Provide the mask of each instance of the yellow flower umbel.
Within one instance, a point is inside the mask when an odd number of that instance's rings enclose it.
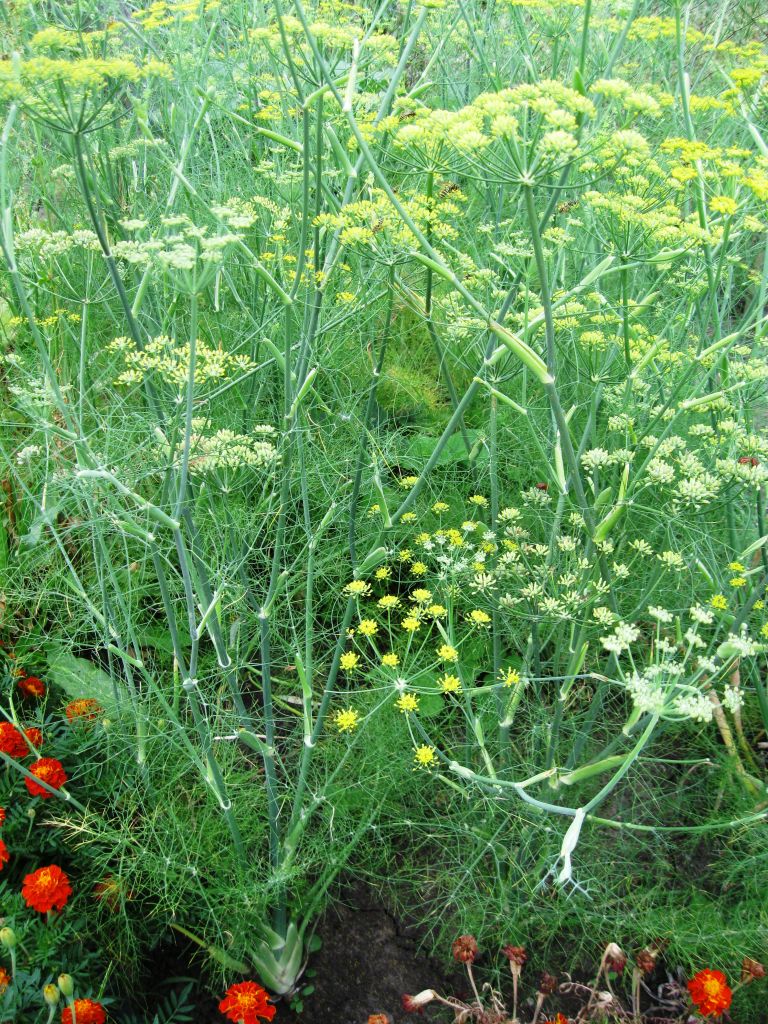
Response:
[[[395,653],[391,652],[386,652],[381,657],[381,666],[393,668],[398,666],[400,662],[399,656]]]
[[[400,605],[400,599],[395,595],[386,595],[377,600],[377,605],[381,608],[388,611],[395,609]]]
[[[359,726],[359,712],[353,709],[343,709],[336,712],[335,719],[336,727],[340,733],[353,731]]]
[[[519,683],[521,678],[519,672],[515,669],[510,667],[506,669],[500,669],[499,678],[505,687],[511,687]]]
[[[358,628],[358,632],[365,636],[370,637],[374,636],[377,632],[379,627],[375,620],[369,619],[362,619],[359,624]]]
[[[437,653],[439,658],[444,661],[454,663],[458,661],[458,652],[456,648],[449,644],[443,644],[438,649]]]
[[[712,607],[717,610],[726,610],[728,605],[727,600],[723,594],[716,594],[711,597],[709,602]]]
[[[421,624],[419,618],[413,615],[410,615],[401,621],[401,627],[408,632],[412,633],[419,630]]]
[[[466,616],[472,625],[480,626],[484,627],[489,625],[491,621],[491,617],[484,611],[479,609],[474,609]]]
[[[434,747],[426,745],[420,745],[414,749],[414,761],[417,768],[423,768],[428,769],[434,766],[437,762],[437,758]]]
[[[344,590],[349,595],[356,597],[360,597],[367,596],[371,590],[370,584],[362,580],[353,580],[345,586]]]
[[[347,672],[351,672],[357,669],[360,659],[358,654],[353,651],[343,653],[340,660],[340,665],[343,671]]]
[[[458,676],[446,673],[442,678],[438,679],[438,687],[445,693],[457,693],[461,691],[461,681]]]
[[[403,693],[394,704],[402,713],[407,714],[417,711],[419,706],[419,699],[415,694]]]

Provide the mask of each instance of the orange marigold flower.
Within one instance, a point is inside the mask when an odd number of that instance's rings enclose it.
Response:
[[[41,679],[32,675],[21,678],[17,685],[22,694],[29,697],[34,697],[39,699],[44,697],[46,690],[45,686]]]
[[[233,984],[227,991],[224,998],[219,1004],[219,1010],[230,1020],[239,1024],[258,1024],[258,1017],[271,1021],[275,1014],[275,1007],[267,1003],[268,993],[256,983],[251,981],[246,981],[241,983]]]
[[[544,1021],[543,1024],[569,1024],[568,1020],[562,1013],[558,1012],[555,1018],[550,1020]]]
[[[101,1004],[90,999],[75,999],[74,1004],[75,1013],[74,1018],[77,1024],[105,1024],[106,1018],[106,1012]],[[61,1020],[63,1024],[73,1024],[73,1015],[70,1007],[66,1007],[62,1012]]]
[[[0,721],[0,752],[4,753],[10,757],[19,760],[27,756],[29,752],[27,745],[21,732],[10,722]]]
[[[0,996],[2,996],[8,988],[12,980],[10,974],[2,967],[0,967]]]
[[[725,975],[718,970],[704,969],[696,974],[688,983],[688,987],[692,1001],[702,1016],[718,1015],[730,1007],[732,999],[732,992],[727,983]]]
[[[41,758],[28,768],[31,774],[42,780],[55,789],[61,788],[66,782],[68,778],[60,761],[54,758]],[[45,800],[53,795],[47,789],[30,779],[26,777],[25,784],[31,796],[39,796]]]
[[[37,748],[41,747],[43,742],[43,738],[41,730],[35,727],[24,728],[24,734],[32,745]],[[27,755],[29,752],[28,747],[27,749]]]
[[[67,719],[71,722],[78,719],[91,720],[96,718],[103,710],[96,700],[92,698],[80,698],[73,701],[66,705],[65,712]]]
[[[52,909],[62,910],[72,892],[68,877],[62,869],[54,864],[38,869],[25,877],[22,889],[22,895],[27,905],[41,913],[46,913]]]
[[[2,839],[0,839],[0,870],[2,870],[4,866],[10,859],[10,855],[6,846]]]
[[[5,809],[1,807],[0,808],[0,825],[2,825],[5,820],[6,814]]]

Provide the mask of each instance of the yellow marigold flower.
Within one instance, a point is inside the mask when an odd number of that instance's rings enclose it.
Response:
[[[409,632],[414,632],[418,630],[421,624],[419,619],[415,616],[411,615],[402,620],[401,625],[403,629]]]
[[[473,494],[467,499],[469,503],[473,504],[479,507],[483,507],[484,508],[488,506],[488,500],[485,496],[477,494]]]
[[[399,656],[393,652],[386,652],[381,657],[381,664],[385,667],[397,667],[400,662]]]
[[[447,613],[447,609],[443,605],[439,604],[432,604],[427,607],[426,611],[431,615],[437,618],[444,617]]]
[[[348,672],[355,670],[358,667],[360,659],[358,654],[353,651],[349,652],[345,652],[341,657],[340,662],[341,669]]]
[[[438,685],[444,693],[457,693],[461,691],[461,681],[457,676],[450,674],[446,674],[438,680]]]
[[[351,732],[355,730],[359,723],[359,712],[353,709],[344,709],[338,711],[335,716],[335,722],[339,732]]]
[[[362,580],[353,580],[345,586],[344,590],[348,594],[357,597],[367,596],[371,590],[370,584]]]
[[[405,512],[400,518],[400,522],[404,524],[412,523],[416,521],[417,517],[416,513],[412,512]]]
[[[732,578],[729,582],[731,587],[737,588],[746,585],[746,578],[739,576]]]
[[[378,624],[373,619],[362,619],[359,624],[358,631],[365,636],[374,636],[378,630]]]
[[[735,199],[727,196],[719,195],[712,197],[709,203],[710,209],[715,212],[721,213],[728,216],[735,214],[738,209],[738,204]]]
[[[412,575],[418,576],[422,576],[426,574],[427,570],[426,564],[420,561],[415,561],[412,565],[410,570]]]
[[[441,501],[437,501],[431,507],[433,512],[437,514],[443,513],[449,511],[450,506],[446,503]]]
[[[377,569],[375,573],[375,579],[385,581],[390,579],[392,574],[392,569],[388,566],[382,566]]]
[[[411,489],[418,481],[418,476],[413,475],[399,478],[399,486],[404,489]]]
[[[491,622],[491,618],[485,611],[478,609],[474,609],[469,613],[468,618],[474,625],[482,626],[486,626]]]
[[[439,658],[444,661],[454,663],[458,661],[458,652],[456,648],[449,644],[443,644],[438,649],[437,653]]]
[[[723,594],[714,594],[709,602],[712,607],[718,610],[724,610],[728,608],[727,600]]]
[[[510,668],[500,670],[499,677],[504,686],[510,687],[519,683],[521,678],[519,672],[515,669],[510,667]]]
[[[394,704],[402,713],[406,714],[418,711],[419,700],[416,695],[408,693],[403,693]]]
[[[735,561],[728,564],[728,569],[734,572],[742,572],[745,570],[745,566],[741,562]]]
[[[432,598],[432,592],[425,588],[416,588],[410,597],[418,603],[426,603]]]
[[[415,763],[418,768],[429,768],[437,763],[435,748],[427,745],[420,745],[414,749],[414,759]]]
[[[386,595],[377,600],[377,605],[384,610],[391,610],[397,608],[400,603],[400,599],[395,595]]]

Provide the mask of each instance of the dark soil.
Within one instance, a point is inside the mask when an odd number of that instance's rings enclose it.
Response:
[[[309,958],[308,973],[301,980],[301,987],[314,986],[311,995],[300,996],[303,1005],[299,1013],[283,1001],[278,1003],[275,1024],[367,1024],[369,1015],[386,1013],[394,1024],[414,1024],[419,1020],[426,1024],[431,1008],[421,1017],[403,1013],[400,995],[432,988],[462,996],[467,979],[418,952],[419,932],[395,920],[370,891],[358,887],[346,893],[320,920],[316,932],[323,946]],[[175,985],[163,984],[169,979],[190,979],[196,977],[199,949],[180,940],[158,948],[152,959],[151,974],[143,987],[150,1022],[162,1000]],[[193,1024],[223,1024],[225,1018],[217,1011],[217,1000],[204,996],[204,987],[195,996],[196,1013]]]

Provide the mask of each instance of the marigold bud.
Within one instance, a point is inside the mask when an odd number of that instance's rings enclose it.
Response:
[[[611,941],[606,948],[604,955],[604,961],[607,969],[618,974],[622,974],[627,962],[627,956],[619,946],[615,943]]]
[[[74,980],[70,974],[61,974],[58,978],[58,988],[65,997],[72,997],[74,990]]]
[[[458,962],[469,963],[473,963],[478,953],[478,946],[475,938],[471,935],[461,935],[452,943],[452,951],[454,958]]]
[[[762,979],[766,974],[766,968],[761,962],[754,960],[748,957],[744,957],[742,964],[741,980],[744,984],[756,980]]]
[[[44,986],[43,992],[44,1000],[48,1006],[53,1007],[59,1003],[60,993],[58,987],[53,984],[48,984]]]
[[[407,1013],[422,1012],[423,1007],[435,999],[436,995],[433,990],[427,989],[413,996],[404,993],[401,998],[404,1011]]]
[[[16,944],[16,936],[14,931],[9,927],[0,928],[0,942],[5,948],[10,949],[14,948]]]

